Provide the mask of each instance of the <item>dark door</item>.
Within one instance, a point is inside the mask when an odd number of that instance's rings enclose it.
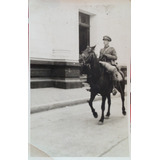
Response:
[[[81,55],[82,51],[84,51],[86,49],[87,45],[91,44],[89,42],[89,28],[81,26],[79,26],[79,52]]]
[[[87,45],[90,45],[90,38],[89,40],[90,34],[90,28],[89,24],[90,22],[89,15],[83,14],[84,13],[79,13],[79,52],[80,54],[86,49]]]

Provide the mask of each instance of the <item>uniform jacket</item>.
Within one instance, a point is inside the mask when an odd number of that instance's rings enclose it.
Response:
[[[115,60],[117,60],[117,54],[114,48],[112,47],[106,46],[108,47],[104,47],[104,48],[100,50],[100,54],[99,59],[100,61],[104,61],[110,63],[111,64],[115,64]]]

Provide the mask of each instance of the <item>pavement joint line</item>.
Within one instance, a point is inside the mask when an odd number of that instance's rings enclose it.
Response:
[[[31,152],[32,149],[30,148],[32,147],[38,152],[45,155],[45,157],[50,157],[47,153],[41,150],[41,149],[30,143],[29,146],[30,144],[29,151],[30,149],[29,153],[31,154],[32,150]],[[33,157],[35,157],[34,155]]]
[[[125,138],[119,141],[114,145],[111,147],[106,151],[99,155],[98,157],[101,157],[109,152],[119,144],[127,139],[128,137]]]

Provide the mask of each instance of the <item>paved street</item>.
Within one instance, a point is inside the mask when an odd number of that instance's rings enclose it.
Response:
[[[94,106],[99,115],[97,119],[93,118],[89,105],[86,103],[73,106],[67,106],[63,108],[55,109],[39,113],[31,114],[30,125],[30,156],[33,157],[88,157],[129,157],[129,150],[128,121],[129,123],[128,116],[123,116],[121,109],[121,102],[120,97],[115,97],[117,98],[112,98],[111,115],[110,119],[106,119],[103,125],[98,125],[101,113],[101,101],[95,101]],[[128,114],[128,110],[126,109],[126,110]]]

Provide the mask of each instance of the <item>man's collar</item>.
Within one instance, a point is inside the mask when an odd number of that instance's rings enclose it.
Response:
[[[104,48],[108,48],[109,46],[110,45],[105,45]]]

